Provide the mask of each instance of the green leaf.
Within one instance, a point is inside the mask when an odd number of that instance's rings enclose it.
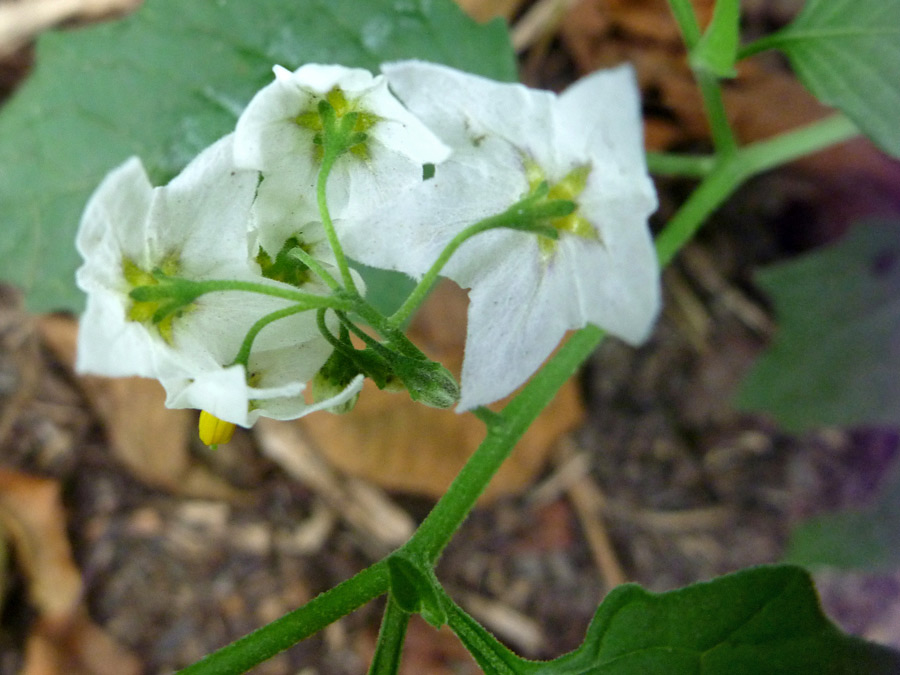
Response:
[[[896,157],[900,157],[900,126],[897,115],[900,106],[900,0],[808,0],[796,19],[786,28],[750,47],[749,53],[762,48],[777,47],[785,52],[798,76],[816,97],[826,104],[839,108],[858,125],[861,130],[883,149]]]
[[[897,544],[897,533],[900,528],[900,464],[896,464],[881,489],[877,499],[869,508],[842,511],[814,517],[796,527],[792,533],[785,558],[786,562],[807,566],[829,566],[850,569],[894,569],[900,564],[900,548]]]
[[[586,640],[578,650],[528,672],[548,674],[645,675],[885,675],[900,672],[900,653],[841,634],[822,613],[809,575],[800,568],[788,566],[771,566],[749,569],[667,593],[653,594],[635,585],[618,586],[604,600],[588,629]]]
[[[432,570],[423,565],[418,565],[402,554],[396,554],[388,558],[391,596],[401,610],[410,613],[421,613],[424,619],[435,628],[439,628],[447,622],[447,615],[442,602],[442,590]]]
[[[201,149],[233,128],[237,116],[255,91],[270,81],[273,64],[294,68],[306,62],[338,63],[377,70],[379,63],[392,59],[423,58],[502,80],[515,80],[515,61],[505,27],[499,21],[481,27],[465,16],[452,0],[304,0],[298,3],[269,0],[149,0],[129,19],[81,30],[47,34],[38,41],[35,72],[0,112],[0,196],[3,217],[0,251],[3,278],[24,287],[31,309],[80,308],[84,302],[72,279],[79,260],[72,243],[82,207],[105,173],[131,155],[139,154],[156,182],[169,180]]]
[[[856,225],[841,242],[789,262],[770,267],[757,275],[758,283],[772,298],[779,327],[774,341],[744,379],[736,402],[743,409],[770,412],[785,429],[796,431],[823,425],[900,424],[900,349],[900,222],[873,222]]]
[[[691,64],[694,69],[708,71],[721,78],[730,78],[736,75],[734,67],[736,61],[739,41],[740,15],[740,0],[716,0],[712,19],[701,39],[692,51],[690,56]]]

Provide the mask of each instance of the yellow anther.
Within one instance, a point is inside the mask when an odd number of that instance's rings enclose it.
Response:
[[[199,422],[199,436],[202,442],[214,449],[217,445],[230,442],[235,429],[235,424],[224,421],[205,411],[201,411]]]

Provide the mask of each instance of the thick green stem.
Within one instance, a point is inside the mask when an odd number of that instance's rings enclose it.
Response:
[[[684,244],[690,240],[708,216],[720,206],[734,191],[742,183],[754,175],[852,138],[859,134],[857,127],[847,118],[839,114],[797,130],[747,146],[723,158],[680,209],[657,238],[656,245],[660,265],[664,267]]]
[[[238,675],[268,659],[299,641],[314,634],[339,619],[386,592],[388,588],[388,574],[386,561],[382,560],[331,589],[319,595],[302,607],[259,629],[207,656],[200,661],[178,672],[178,675]]]
[[[573,335],[498,416],[489,418],[488,435],[460,472],[449,488],[404,548],[411,554],[434,564],[454,533],[462,523],[496,472],[536,417],[555,395],[558,389],[573,375],[601,341],[603,332],[593,326],[588,326]]]
[[[716,163],[716,157],[712,155],[687,155],[670,153],[648,152],[646,158],[649,172],[655,175],[668,176],[676,176],[696,178],[703,178],[711,172]]]
[[[447,594],[443,592],[443,599],[448,618],[448,624],[485,673],[496,675],[520,675],[537,670],[542,664],[528,661],[520,657],[500,642],[489,632],[457,605]]]

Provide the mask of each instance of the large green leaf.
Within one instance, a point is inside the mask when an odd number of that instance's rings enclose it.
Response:
[[[900,223],[876,222],[857,225],[841,242],[789,262],[771,267],[758,273],[758,283],[772,298],[779,327],[774,341],[743,381],[737,402],[740,408],[770,412],[783,427],[794,432],[821,425],[900,424]]]
[[[515,80],[515,61],[503,23],[480,26],[466,17],[452,0],[148,0],[137,14],[118,22],[72,32],[48,34],[39,39],[34,74],[0,112],[0,256],[2,277],[25,288],[32,309],[81,308],[82,300],[72,278],[79,261],[72,242],[81,210],[88,196],[106,172],[132,154],[140,155],[157,183],[169,179],[203,147],[233,128],[236,117],[254,92],[270,80],[273,63],[293,68],[307,62],[337,63],[376,70],[382,61],[415,57],[444,63],[501,80]]]
[[[823,102],[841,109],[876,143],[892,155],[900,157],[900,125],[897,120],[900,109],[900,0],[808,0],[794,22],[774,35],[760,41],[759,46],[779,48],[787,54],[796,73],[806,86]]]
[[[653,594],[633,584],[615,588],[599,607],[582,646],[572,653],[541,666],[523,668],[521,672],[547,675],[890,675],[900,672],[900,653],[844,635],[822,614],[810,576],[799,567],[769,566],[745,570],[667,593]]]
[[[900,561],[900,463],[893,468],[875,502],[866,508],[840,511],[813,517],[796,527],[792,533],[785,558],[787,562],[807,566],[825,566],[855,569],[896,569]]]

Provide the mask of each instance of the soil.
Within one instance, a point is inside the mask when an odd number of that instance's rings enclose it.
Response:
[[[896,429],[821,429],[801,435],[787,435],[765,417],[736,411],[731,402],[738,383],[775,331],[769,305],[753,284],[753,270],[826,240],[847,224],[826,207],[837,190],[853,193],[855,176],[787,168],[755,180],[737,193],[666,273],[666,309],[650,342],[636,350],[608,339],[578,376],[589,413],[583,426],[561,444],[555,461],[529,491],[475,510],[440,562],[438,576],[460,603],[523,654],[546,659],[578,646],[601,597],[619,580],[635,581],[653,590],[667,590],[744,567],[780,560],[791,526],[814,513],[869,501],[899,448]],[[147,674],[169,672],[279,616],[373,562],[381,554],[346,525],[326,520],[320,497],[256,451],[252,437],[240,434],[222,459],[195,448],[197,458],[244,495],[240,500],[198,499],[146,486],[111,457],[104,430],[71,374],[42,343],[33,318],[23,311],[16,290],[5,287],[0,298],[0,413],[3,466],[58,480],[63,489],[68,534],[85,584],[84,594],[91,619],[136,655]],[[900,647],[900,574],[830,573],[816,576],[827,613],[850,632]],[[362,673],[373,648],[382,604],[375,602],[252,671],[264,675]],[[478,673],[453,637],[415,620],[410,630],[403,673]],[[11,568],[0,621],[0,675],[20,672],[25,641],[34,621],[21,571]],[[544,55],[550,80],[574,78],[572,59],[559,40]],[[690,183],[660,181],[661,223],[683,199]],[[427,499],[395,494],[392,500],[418,522],[432,505]],[[321,523],[321,534],[312,545],[291,536],[301,524]],[[589,485],[590,506],[573,485]]]

